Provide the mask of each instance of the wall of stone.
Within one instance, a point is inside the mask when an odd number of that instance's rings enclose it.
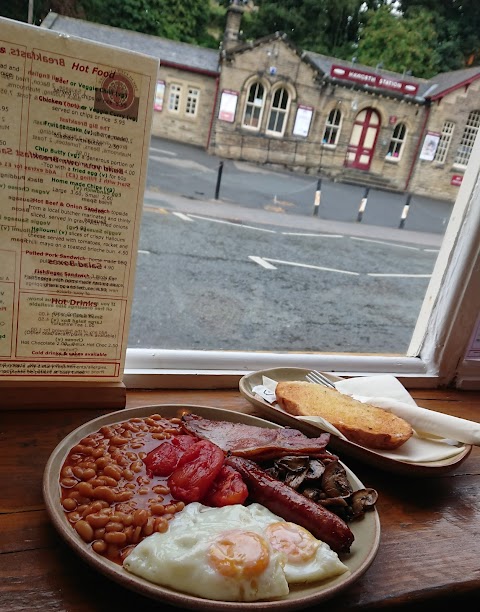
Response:
[[[165,81],[165,91],[162,111],[154,111],[152,125],[152,135],[207,148],[213,106],[216,95],[216,78],[203,74],[161,65],[159,72],[159,80]],[[180,85],[181,89],[180,105],[178,112],[169,111],[168,104],[170,87],[172,83]],[[189,87],[199,89],[198,105],[195,116],[190,115],[185,112]]]
[[[438,101],[433,102],[427,127],[429,131],[441,133],[445,120],[454,123],[454,130],[444,163],[418,160],[411,182],[411,190],[416,193],[436,197],[443,199],[455,200],[459,188],[458,184],[452,184],[456,177],[463,176],[465,166],[456,164],[455,160],[470,112],[475,111],[480,111],[480,81],[475,81],[467,87],[463,87],[453,91]]]

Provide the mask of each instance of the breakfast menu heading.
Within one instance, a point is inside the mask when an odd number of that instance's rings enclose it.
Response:
[[[112,382],[120,380],[123,370],[132,298],[138,239],[142,208],[158,59],[90,42],[0,17],[0,380],[90,380]]]

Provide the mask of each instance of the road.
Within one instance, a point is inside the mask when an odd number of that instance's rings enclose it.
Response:
[[[138,257],[136,285],[129,346],[147,348],[216,350],[287,351],[406,352],[439,247],[431,244],[411,244],[398,240],[362,237],[295,227],[300,220],[311,224],[311,220],[291,215],[289,228],[281,225],[238,221],[215,208],[194,212],[183,209],[180,200],[168,207],[147,204],[144,213]],[[411,236],[396,229],[396,236]],[[269,214],[273,221],[285,217]]]
[[[148,170],[147,189],[152,192],[177,194],[195,200],[211,200],[215,197],[220,161],[223,165],[218,200],[224,203],[235,203],[245,208],[273,212],[282,215],[298,215],[312,217],[318,177],[284,171],[276,171],[260,166],[239,161],[225,160],[209,155],[202,149],[153,137],[151,144]],[[338,183],[322,178],[318,214],[319,219],[347,222],[356,222],[365,187]],[[452,209],[452,203],[413,195],[409,206],[404,228],[416,231],[443,234]],[[371,189],[361,223],[367,225],[398,228],[408,195]]]
[[[136,282],[129,347],[169,349],[401,353],[407,350],[450,214],[451,204],[414,197],[403,230],[398,227],[406,196],[371,190],[362,222],[355,222],[364,188],[322,180],[321,199],[317,217],[312,212],[318,178],[267,169],[242,162],[225,161],[218,200],[214,198],[220,160],[195,147],[152,139],[138,257]]]

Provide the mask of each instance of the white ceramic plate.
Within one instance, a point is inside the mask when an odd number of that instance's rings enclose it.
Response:
[[[355,538],[350,553],[339,556],[349,569],[345,574],[329,580],[292,588],[288,596],[282,600],[242,603],[210,600],[193,596],[153,584],[129,573],[119,565],[108,560],[94,552],[88,544],[84,543],[67,520],[60,502],[59,473],[70,448],[84,437],[99,430],[102,426],[125,421],[134,417],[144,417],[157,413],[168,418],[178,416],[180,410],[186,410],[208,419],[230,421],[270,428],[277,428],[281,426],[252,416],[240,413],[202,406],[184,405],[156,405],[118,411],[95,419],[86,423],[72,432],[61,441],[50,456],[44,472],[43,491],[47,510],[54,525],[60,534],[78,555],[97,570],[109,578],[141,594],[179,607],[196,610],[236,610],[294,610],[311,606],[335,595],[346,588],[364,574],[374,559],[378,549],[380,540],[380,524],[377,511],[374,509],[366,513],[363,519],[349,524]],[[355,490],[364,487],[358,479],[345,465],[350,482]]]
[[[351,457],[378,468],[391,472],[412,476],[435,476],[449,472],[455,468],[467,458],[472,449],[472,445],[465,445],[463,450],[451,458],[437,461],[423,462],[418,463],[402,461],[385,456],[374,450],[332,435],[329,444],[329,449],[339,454],[341,458]],[[265,417],[280,424],[298,429],[312,436],[319,435],[318,431],[323,431],[316,425],[302,421],[266,401],[253,392],[254,386],[261,385],[264,376],[278,382],[283,381],[304,380],[310,370],[301,368],[274,368],[254,372],[243,377],[239,383],[239,391]],[[327,373],[324,374],[333,381],[340,380],[340,378]]]

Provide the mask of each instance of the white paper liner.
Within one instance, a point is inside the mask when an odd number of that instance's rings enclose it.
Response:
[[[414,429],[414,435],[398,449],[391,451],[385,451],[377,449],[368,449],[391,459],[413,463],[426,463],[451,459],[465,450],[465,444],[480,445],[480,424],[419,407],[403,385],[393,375],[373,375],[375,376],[346,379],[336,382],[335,386],[341,392],[351,396],[360,401],[367,402],[392,412],[409,422]],[[254,387],[252,391],[276,408],[282,410],[276,403],[275,390],[277,382],[264,376],[261,384]],[[295,417],[317,425],[323,430],[327,431],[345,440],[344,436],[329,423],[320,417]]]

